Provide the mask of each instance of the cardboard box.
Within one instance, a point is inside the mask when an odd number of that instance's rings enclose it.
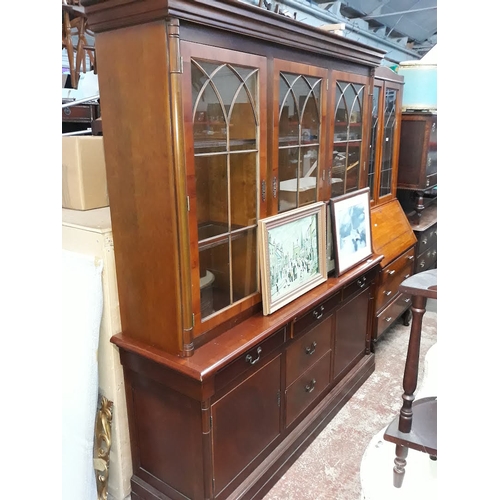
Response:
[[[87,210],[109,206],[103,143],[103,136],[62,136],[62,207],[79,210]]]

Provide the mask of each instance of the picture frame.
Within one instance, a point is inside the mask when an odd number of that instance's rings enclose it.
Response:
[[[370,200],[370,188],[365,188],[330,199],[330,205],[335,265],[335,276],[339,276],[373,255],[371,231]]]
[[[260,265],[263,314],[269,315],[302,295],[327,280],[326,259],[326,202],[318,202],[259,220],[258,225],[259,267]]]

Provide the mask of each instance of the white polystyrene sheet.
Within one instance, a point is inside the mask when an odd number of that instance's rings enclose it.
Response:
[[[94,429],[98,398],[98,369],[97,354],[100,326],[103,310],[102,261],[91,257],[63,250],[62,255],[62,351],[62,385],[63,389],[62,440],[63,444],[62,457],[62,500],[96,500],[97,494],[93,462]]]

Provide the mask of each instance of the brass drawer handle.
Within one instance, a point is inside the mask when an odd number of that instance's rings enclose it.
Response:
[[[260,345],[257,349],[257,358],[253,359],[252,355],[248,354],[247,353],[246,359],[245,357],[246,362],[250,363],[251,365],[255,365],[260,359],[260,355],[262,351],[262,347],[261,349]]]
[[[390,322],[392,319],[392,317],[389,317],[385,319],[386,322]]]
[[[311,384],[309,384],[305,386],[305,390],[306,392],[311,393],[314,389],[316,382],[315,378],[314,380],[313,378],[310,383]]]
[[[406,298],[404,301],[405,303],[409,303],[410,302],[410,298]]]
[[[312,355],[315,351],[317,345],[316,341],[313,341],[311,345],[305,349],[305,353],[308,355]]]
[[[410,274],[406,274],[404,278],[405,278],[405,279],[410,277],[411,275]]]
[[[414,257],[415,256],[411,255],[406,258],[411,261],[412,259],[413,261]]]
[[[366,284],[367,279],[366,278],[364,275],[363,277],[357,280],[357,285],[361,288],[363,288]]]
[[[319,309],[320,312],[316,311],[318,310],[313,311],[313,315],[314,315],[316,319],[320,319],[323,315],[324,310],[324,306],[321,306]]]
[[[392,275],[397,271],[393,270],[389,270],[386,272],[390,275]]]
[[[390,290],[388,291],[383,291],[383,294],[387,296],[387,297],[391,295],[392,293],[392,291]]]

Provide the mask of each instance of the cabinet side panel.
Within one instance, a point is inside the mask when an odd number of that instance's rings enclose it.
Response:
[[[96,50],[99,60],[99,77],[105,156],[111,216],[114,237],[117,275],[123,333],[131,337],[176,354],[181,348],[181,337],[178,234],[175,204],[175,193],[167,65],[167,41],[164,21],[96,34]]]
[[[398,186],[403,187],[418,187],[420,180],[422,161],[422,143],[424,139],[425,129],[426,125],[424,121],[403,121],[401,127],[400,147],[399,156],[398,181]]]
[[[132,388],[132,399],[129,403],[134,417],[133,431],[136,457],[134,457],[134,474],[149,483],[152,475],[158,479],[153,486],[169,496],[172,494],[171,489],[193,499],[203,498],[202,433],[201,412],[200,403],[142,376],[137,376],[128,370],[127,374]]]

